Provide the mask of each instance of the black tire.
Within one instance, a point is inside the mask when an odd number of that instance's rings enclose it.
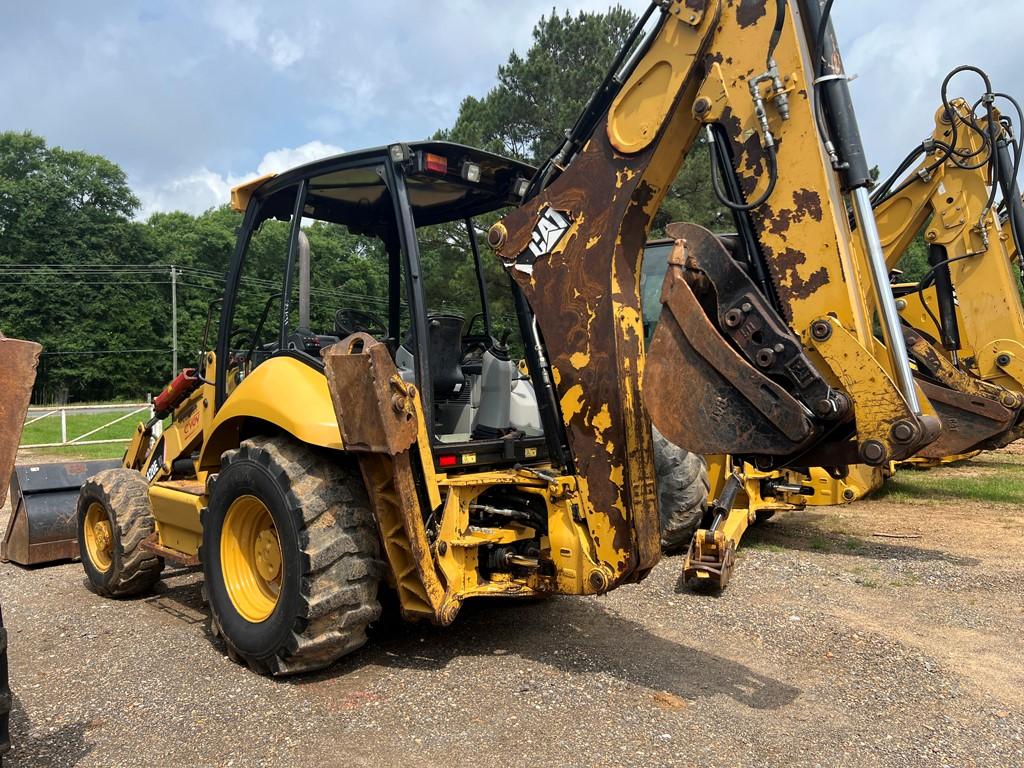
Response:
[[[119,468],[102,471],[88,479],[82,487],[78,500],[77,532],[81,560],[90,584],[96,593],[110,597],[138,595],[150,591],[159,579],[164,566],[164,559],[139,546],[155,531],[149,495],[149,487],[142,475],[134,470]],[[110,551],[111,562],[106,571],[91,558],[86,536],[86,517],[92,505],[99,505],[106,514],[112,533]]]
[[[760,510],[755,513],[754,525],[759,525],[764,523],[771,519],[775,516],[776,512],[775,510]]]
[[[703,457],[686,451],[667,440],[657,429],[652,427],[652,433],[661,530],[661,545],[664,552],[675,552],[686,548],[704,517],[710,485],[707,465]]]
[[[200,552],[211,616],[211,632],[223,640],[229,657],[261,674],[288,675],[321,669],[365,644],[367,627],[381,615],[377,594],[381,571],[377,532],[358,467],[348,458],[338,459],[286,437],[247,439],[240,448],[223,454],[221,471],[211,483],[208,508],[203,513],[203,542]],[[226,517],[233,502],[246,495],[257,498],[273,521],[280,549],[281,572],[275,604],[266,619],[256,622],[246,619],[234,604],[226,585],[221,552]]]

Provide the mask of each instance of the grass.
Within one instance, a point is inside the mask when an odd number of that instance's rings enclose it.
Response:
[[[81,459],[118,458],[123,454],[126,442],[130,439],[138,422],[146,417],[146,412],[141,413],[105,428],[90,436],[85,440],[116,439],[117,443],[94,445],[76,445],[64,447],[55,447],[21,451],[18,458],[27,458],[41,454],[70,460]],[[67,437],[72,439],[106,424],[131,410],[127,409],[119,412],[93,413],[67,413]],[[25,426],[22,434],[21,445],[60,442],[61,434],[59,413]]]
[[[741,544],[742,548],[750,550],[750,549],[764,551],[774,553],[782,553],[786,551],[784,547],[776,544],[761,540],[752,540],[744,539]]]
[[[933,470],[929,472],[899,472],[885,484],[875,497],[896,502],[921,501],[943,502],[969,500],[996,504],[1019,505],[1024,504],[1024,474],[1017,465],[1009,464],[1003,469],[981,475],[961,477],[938,474],[943,470]]]

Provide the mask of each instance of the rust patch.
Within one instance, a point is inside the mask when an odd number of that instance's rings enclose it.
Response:
[[[706,8],[706,0],[686,0],[685,5],[688,9],[698,12],[703,12]]]
[[[323,355],[330,393],[346,450],[396,455],[408,449],[417,439],[417,423],[413,402],[414,390],[401,379],[385,344],[364,333],[356,333],[325,349]]]
[[[798,212],[809,214],[814,221],[821,222],[823,213],[820,196],[816,191],[807,189],[793,191],[793,198]]]
[[[740,0],[737,9],[737,22],[741,28],[746,28],[755,24],[762,18],[767,15],[767,0]]]
[[[798,224],[808,217],[819,223],[822,219],[822,208],[819,194],[811,190],[804,189],[793,191],[794,208],[783,208],[776,214],[769,213],[767,220],[768,231],[772,234],[782,236],[789,230],[792,224]]]
[[[604,541],[596,542],[614,573],[615,583],[639,579],[657,559],[658,523],[654,494],[649,425],[641,400],[639,374],[643,352],[638,287],[641,258],[656,201],[664,190],[644,179],[661,138],[637,154],[625,158],[614,151],[603,128],[598,128],[573,165],[530,205],[512,212],[502,220],[509,235],[497,254],[525,294],[536,315],[555,376],[562,418],[578,474],[585,477],[593,513],[600,521]],[[509,266],[529,245],[535,221],[534,211],[546,205],[574,216],[586,211],[586,237],[568,239],[563,249],[535,262],[531,276]],[[603,247],[586,248],[586,243],[598,236]],[[586,362],[581,365],[578,351],[587,350]]]
[[[828,270],[823,266],[804,279],[798,274],[798,267],[806,263],[807,259],[805,254],[792,248],[788,248],[776,256],[775,263],[781,277],[779,283],[776,287],[784,304],[788,302],[789,298],[803,299],[807,298],[828,282]]]

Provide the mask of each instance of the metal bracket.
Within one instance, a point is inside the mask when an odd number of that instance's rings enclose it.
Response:
[[[940,425],[934,416],[927,415],[917,416],[911,411],[897,386],[871,353],[832,316],[817,318],[810,326],[809,341],[824,359],[846,390],[847,395],[852,399],[857,417],[858,453],[864,464],[879,466],[889,461],[906,459],[937,437]]]

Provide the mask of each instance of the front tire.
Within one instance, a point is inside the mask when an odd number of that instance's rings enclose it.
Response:
[[[91,586],[100,595],[111,597],[138,595],[149,591],[159,579],[164,563],[162,558],[141,547],[142,542],[155,531],[149,496],[149,487],[142,475],[134,470],[117,468],[100,472],[87,480],[81,489],[78,503],[77,532],[81,560]]]
[[[652,426],[655,470],[661,528],[661,544],[663,551],[671,553],[686,549],[704,517],[710,485],[707,464],[702,456],[688,452],[667,440],[657,429]]]
[[[208,509],[203,514],[203,543],[200,551],[214,634],[221,637],[231,658],[262,674],[286,675],[321,669],[365,644],[367,628],[382,612],[377,597],[380,569],[378,537],[359,471],[352,461],[328,459],[324,453],[286,437],[250,439],[222,456],[222,470],[211,484]]]

